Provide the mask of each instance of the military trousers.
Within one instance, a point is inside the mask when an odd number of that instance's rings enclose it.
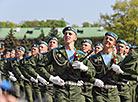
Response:
[[[80,86],[71,85],[67,85],[63,87],[59,86],[56,86],[55,84],[55,92],[56,90],[55,95],[55,100],[53,101],[58,102],[85,102],[85,97],[81,94],[82,92],[82,90]]]
[[[120,102],[120,97],[119,96],[118,89],[116,88],[108,88],[110,89],[101,88],[94,86],[93,89],[93,98],[94,102]]]
[[[40,89],[42,97],[42,102],[53,102],[54,97],[55,93],[54,95],[55,91],[54,93],[54,87],[52,86],[40,86]]]
[[[122,85],[118,85],[118,89],[121,102],[131,102],[131,91],[129,85],[130,84],[126,84]]]
[[[33,99],[32,86],[30,82],[24,81],[25,94],[25,98],[26,98],[28,102],[34,102]]]
[[[83,94],[85,98],[85,102],[93,102],[93,98],[92,91],[93,85],[83,85],[82,88],[82,96]]]

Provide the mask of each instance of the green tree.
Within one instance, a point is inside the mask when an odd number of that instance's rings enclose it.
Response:
[[[46,41],[51,37],[55,37],[59,40],[60,44],[63,44],[63,37],[62,39],[58,33],[58,31],[54,25],[53,25],[49,33],[46,37]]]
[[[27,36],[25,34],[24,37],[21,43],[21,46],[25,47],[26,51],[30,51],[28,50],[31,49],[31,44],[27,38]]]
[[[101,14],[101,16],[100,16],[103,21],[104,24],[106,29],[109,31],[111,31],[117,33],[119,37],[119,39],[122,39],[128,42],[131,42],[131,44],[138,44],[137,38],[138,34],[138,0],[132,0],[126,1],[128,0],[122,1],[120,0],[116,2],[115,5],[112,6],[114,12],[115,13],[111,15],[105,14],[106,15]]]
[[[90,27],[92,25],[88,22],[83,22],[82,26],[83,24],[83,27]]]
[[[37,39],[35,40],[37,40],[36,43],[39,43],[41,41],[45,41],[46,39],[43,29],[41,29],[41,33]]]
[[[5,40],[4,44],[5,42],[5,49],[7,50],[16,49],[17,45],[18,47],[18,42],[16,38],[14,36],[14,32],[12,28],[11,28],[9,33],[6,37]]]
[[[19,25],[9,21],[5,21],[7,22],[0,22],[0,27],[3,28],[12,28],[19,27]]]

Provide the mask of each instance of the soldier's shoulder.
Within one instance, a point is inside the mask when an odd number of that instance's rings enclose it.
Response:
[[[77,50],[78,53],[84,56],[85,56],[85,53],[83,51],[79,50]]]
[[[100,53],[98,53],[91,55],[89,58],[89,59],[96,58],[100,56]]]

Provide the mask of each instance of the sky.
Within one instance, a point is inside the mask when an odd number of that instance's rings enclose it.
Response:
[[[62,17],[70,25],[77,24],[75,25],[82,26],[83,21],[84,22],[88,22],[92,24],[95,22],[98,22],[100,18],[100,13],[105,14],[112,14],[113,12],[111,5],[114,5],[116,1],[117,0],[0,0],[0,21],[9,21],[19,24],[23,23],[23,21],[43,20],[45,21],[49,19],[52,20],[60,20]]]

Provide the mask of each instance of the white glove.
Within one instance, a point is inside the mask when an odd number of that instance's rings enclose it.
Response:
[[[57,76],[55,77],[51,75],[49,79],[49,81],[50,81],[57,85],[61,86],[65,85],[64,79],[63,81],[59,76]]]
[[[38,80],[33,78],[32,76],[31,79],[30,77],[31,82],[38,83]]]
[[[11,76],[13,76],[15,75],[11,72],[9,72],[10,77]]]
[[[14,81],[14,82],[18,80],[13,76],[8,77],[10,78],[10,80]]]
[[[104,82],[102,80],[98,79],[96,79],[94,83],[94,85],[100,87],[104,87]]]
[[[84,62],[76,61],[72,64],[74,70],[75,69],[79,69],[83,71],[87,71],[88,69],[88,67],[87,66],[82,63]]]
[[[111,66],[113,70],[114,71],[120,74],[120,73],[123,74],[125,72],[123,71],[122,70],[119,65],[114,64]]]
[[[44,85],[48,85],[48,82],[43,78],[41,76],[37,75],[37,79]]]
[[[77,82],[78,86],[81,86],[85,83],[81,80]]]
[[[20,76],[23,80],[30,81],[22,75]]]

